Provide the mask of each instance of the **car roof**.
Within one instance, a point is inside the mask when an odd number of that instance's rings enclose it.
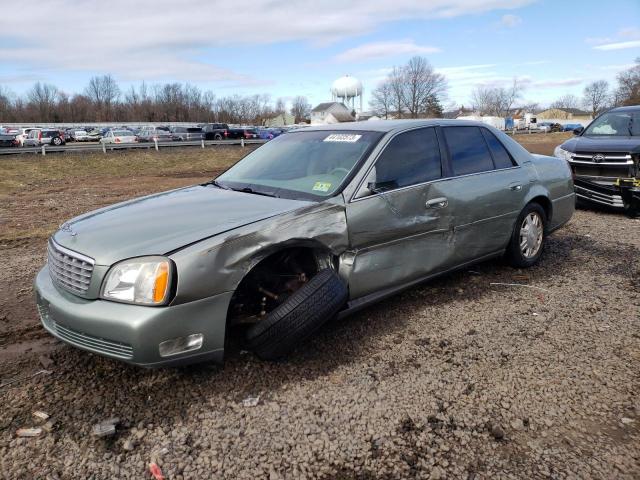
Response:
[[[325,130],[336,131],[369,131],[384,132],[384,133],[404,130],[408,128],[424,126],[424,127],[433,126],[488,126],[481,122],[465,120],[431,119],[413,120],[415,119],[403,119],[401,120],[376,120],[370,121],[348,122],[336,124],[320,125],[312,125],[297,131],[321,131]]]
[[[636,111],[640,111],[640,105],[636,105],[632,106],[628,106],[618,107],[609,110],[609,112],[617,112]]]

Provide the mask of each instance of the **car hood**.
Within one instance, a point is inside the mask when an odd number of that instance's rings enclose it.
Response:
[[[614,137],[592,136],[580,136],[568,140],[561,145],[562,149],[572,152],[613,152],[640,153],[640,137]]]
[[[312,202],[275,198],[221,189],[211,185],[198,185],[131,200],[88,213],[66,222],[54,236],[54,240],[62,246],[93,258],[97,265],[109,265],[124,259],[146,255],[162,255],[209,237],[255,222],[306,206]]]

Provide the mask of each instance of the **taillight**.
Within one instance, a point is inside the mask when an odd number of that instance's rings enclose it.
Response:
[[[42,132],[39,132],[38,137],[39,140],[43,139],[42,138]]]
[[[224,136],[227,137],[228,135],[228,131],[226,130],[224,130]]]
[[[121,141],[119,137],[116,137],[115,139],[115,143],[120,143]]]

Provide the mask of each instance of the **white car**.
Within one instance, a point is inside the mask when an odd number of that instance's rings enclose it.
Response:
[[[137,142],[137,138],[133,132],[125,130],[110,130],[102,137],[100,141],[101,143],[110,144],[135,143]]]
[[[21,146],[24,146],[24,143],[28,136],[30,131],[35,129],[32,127],[30,128],[18,128],[18,132],[16,136],[16,138]]]

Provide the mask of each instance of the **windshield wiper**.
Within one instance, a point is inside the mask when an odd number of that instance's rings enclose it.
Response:
[[[221,184],[216,180],[215,179],[205,183],[204,185],[213,185],[217,187],[218,188],[226,190],[233,190],[229,187]]]
[[[244,187],[240,189],[232,189],[235,191],[253,194],[271,197],[278,198],[276,194],[253,190],[252,188],[248,187]]]

